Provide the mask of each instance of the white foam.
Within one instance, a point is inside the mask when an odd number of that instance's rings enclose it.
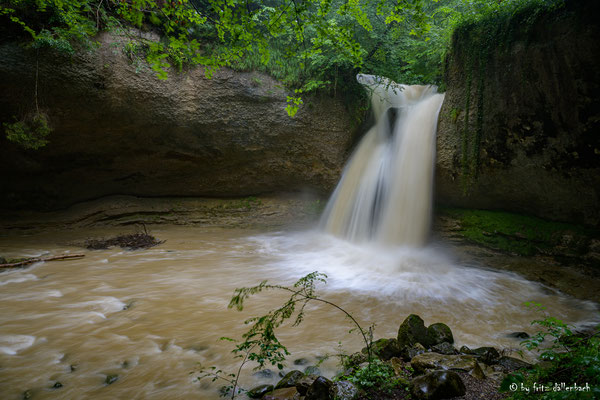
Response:
[[[291,278],[296,279],[316,270],[329,276],[325,290],[349,291],[375,297],[390,299],[395,302],[411,302],[426,303],[430,301],[459,303],[470,301],[480,305],[505,303],[505,307],[522,308],[522,299],[528,299],[536,295],[542,296],[541,285],[526,280],[514,274],[467,267],[454,264],[442,252],[429,247],[421,248],[381,246],[373,243],[355,244],[328,234],[316,231],[302,233],[279,235],[265,235],[252,238],[264,252],[269,252],[272,260],[271,267],[283,272]],[[521,298],[519,302],[512,304],[506,300],[507,288],[513,291],[510,298]],[[592,309],[591,303],[577,302],[582,307]],[[522,293],[522,296],[514,296],[514,292]]]
[[[64,296],[60,290],[44,290],[46,291],[32,292],[28,292],[20,293],[16,295],[11,295],[9,300],[18,301],[29,301],[34,300],[38,301],[50,298],[59,298]]]
[[[33,274],[16,275],[16,276],[12,274],[7,274],[5,275],[0,275],[0,286],[3,286],[12,283],[20,283],[28,281],[38,280],[37,276]],[[6,278],[7,279],[3,279],[1,278]]]
[[[15,355],[22,350],[30,347],[34,344],[35,340],[35,336],[25,335],[0,335],[0,352],[9,355]]]
[[[126,304],[114,297],[110,296],[100,297],[93,300],[82,302],[64,305],[63,307],[68,308],[73,308],[88,309],[93,311],[96,315],[100,315],[104,318],[106,318],[104,314],[111,313],[123,310]]]

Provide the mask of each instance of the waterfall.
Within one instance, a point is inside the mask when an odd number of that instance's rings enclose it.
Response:
[[[419,246],[426,242],[431,219],[433,176],[435,156],[435,138],[437,119],[444,95],[436,93],[436,86],[400,85],[388,79],[371,75],[359,74],[356,79],[371,93],[371,101],[376,123],[365,135],[344,169],[342,177],[323,214],[321,225],[324,230],[357,242],[372,241],[384,244]]]

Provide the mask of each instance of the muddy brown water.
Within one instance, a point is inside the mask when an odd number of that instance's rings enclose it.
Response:
[[[263,280],[288,285],[315,269],[329,275],[328,284],[319,286],[320,295],[349,311],[365,327],[375,323],[375,337],[394,337],[402,320],[410,313],[419,314],[427,323],[446,322],[452,329],[458,346],[465,344],[471,347],[491,345],[503,348],[519,348],[519,343],[505,334],[516,331],[534,332],[529,322],[542,314],[523,306],[523,301],[536,301],[545,305],[551,315],[580,326],[599,321],[595,304],[572,299],[512,274],[458,265],[440,249],[383,248],[372,245],[356,245],[316,231],[294,232],[159,225],[149,227],[154,235],[166,243],[152,249],[132,251],[117,249],[86,251],[72,243],[86,237],[106,237],[124,232],[122,228],[51,230],[32,234],[14,233],[0,235],[0,254],[10,257],[84,252],[83,259],[39,263],[27,268],[0,273],[0,391],[2,399],[21,399],[27,389],[34,399],[218,399],[220,382],[196,381],[198,367],[216,366],[230,373],[238,369],[238,361],[231,356],[232,344],[218,339],[223,336],[238,338],[247,328],[242,321],[251,316],[262,314],[286,300],[283,294],[267,293],[252,297],[243,313],[226,308],[235,288],[257,284]],[[319,366],[325,375],[332,376],[338,369],[335,353],[359,351],[363,344],[344,315],[329,307],[315,304],[308,307],[306,319],[298,328],[282,328],[280,338],[292,353],[286,369],[298,368],[292,360],[306,358],[311,365],[327,354],[332,356]],[[244,371],[241,381],[243,387],[277,380],[252,375],[251,366]],[[119,377],[113,384],[105,384],[108,375]],[[52,388],[59,381],[63,387]]]

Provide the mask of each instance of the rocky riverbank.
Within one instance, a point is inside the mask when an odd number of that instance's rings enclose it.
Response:
[[[473,349],[464,346],[459,349],[453,348],[454,339],[451,329],[443,323],[435,323],[427,327],[419,316],[411,314],[401,324],[396,338],[379,339],[358,353],[342,357],[344,370],[331,379],[321,376],[318,367],[308,366],[302,370],[288,371],[275,385],[265,384],[253,388],[247,393],[250,398],[268,400],[346,400],[369,399],[468,399],[483,398],[490,400],[505,398],[507,394],[499,393],[499,386],[506,375],[517,370],[531,368],[530,364],[520,359],[506,355],[506,351],[488,347]],[[513,335],[516,344],[521,337],[527,337],[525,333],[517,332]],[[373,358],[368,362],[369,352]],[[303,363],[295,362],[297,366]]]

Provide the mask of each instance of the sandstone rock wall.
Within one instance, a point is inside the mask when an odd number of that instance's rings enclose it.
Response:
[[[7,141],[3,131],[0,140],[0,207],[58,208],[79,201],[114,194],[145,196],[240,196],[277,191],[309,190],[327,192],[335,186],[355,130],[341,101],[324,96],[305,99],[306,106],[292,119],[284,111],[287,93],[278,82],[264,74],[234,72],[228,69],[217,72],[212,79],[206,79],[201,68],[171,73],[167,81],[159,81],[144,63],[131,62],[122,51],[122,40],[105,34],[99,38],[101,45],[99,49],[71,57],[27,50],[10,43],[0,44],[0,122],[10,122],[34,109],[36,58],[39,65],[38,100],[40,108],[47,113],[54,130],[45,149],[27,152]]]
[[[508,24],[491,29],[489,25],[481,24],[456,33],[447,66],[447,92],[438,127],[438,153],[436,173],[437,201],[449,205],[490,209],[500,209],[533,214],[545,218],[598,225],[600,220],[600,49],[599,6],[595,0],[567,0],[565,8],[535,16],[532,12],[518,15]]]

